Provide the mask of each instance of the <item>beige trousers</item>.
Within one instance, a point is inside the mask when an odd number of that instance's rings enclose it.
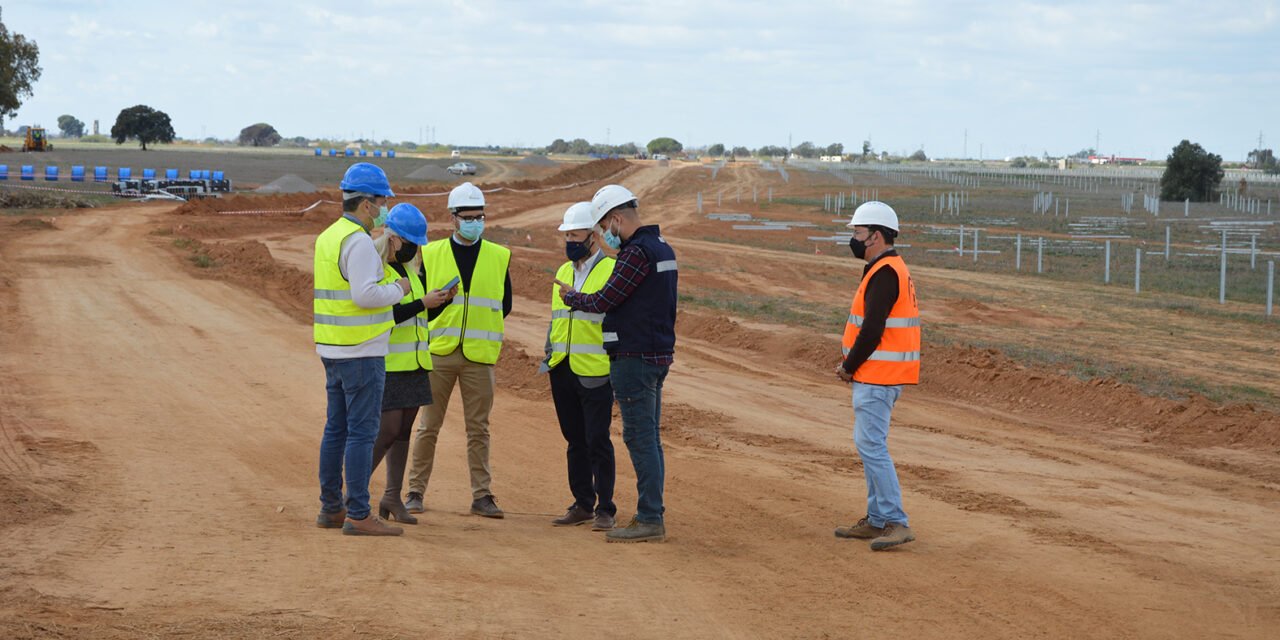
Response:
[[[424,494],[433,468],[436,445],[455,384],[460,385],[467,439],[467,455],[473,499],[477,500],[491,495],[489,416],[493,403],[495,384],[494,366],[467,361],[460,347],[447,356],[433,356],[433,369],[430,376],[433,403],[426,407],[414,435],[412,447],[412,464],[408,482],[409,492]]]

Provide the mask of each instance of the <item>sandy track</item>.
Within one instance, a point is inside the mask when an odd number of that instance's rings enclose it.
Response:
[[[493,416],[495,492],[512,517],[498,523],[464,515],[469,500],[458,415],[445,427],[425,524],[392,541],[352,539],[310,526],[316,507],[315,458],[323,416],[322,372],[306,327],[244,289],[191,277],[147,232],[160,209],[138,207],[62,217],[57,230],[32,232],[5,244],[0,279],[9,302],[3,311],[0,473],[12,495],[36,495],[42,507],[6,524],[0,569],[37,593],[0,592],[0,632],[56,615],[74,619],[86,604],[120,610],[91,618],[98,625],[254,616],[285,610],[295,617],[283,630],[309,629],[319,635],[347,635],[333,620],[378,627],[403,620],[408,635],[459,637],[834,637],[864,632],[921,637],[1163,637],[1184,636],[1267,637],[1280,623],[1280,514],[1274,489],[1130,448],[1101,435],[920,389],[908,391],[896,417],[894,441],[918,543],[884,555],[831,537],[830,528],[861,515],[862,482],[851,442],[847,389],[803,371],[781,369],[761,355],[683,337],[667,395],[669,545],[605,546],[596,534],[547,526],[569,501],[563,478],[563,447],[549,402],[502,390]],[[511,321],[512,346],[538,353],[545,325],[543,302],[521,298]],[[614,437],[619,453],[619,505],[625,518],[634,504],[633,482],[620,437]],[[15,268],[32,261],[42,267],[37,279]],[[686,242],[681,251],[715,250],[711,243]]]

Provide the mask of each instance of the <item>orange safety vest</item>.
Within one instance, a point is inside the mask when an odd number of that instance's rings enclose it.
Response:
[[[846,358],[856,342],[865,314],[864,304],[866,285],[880,269],[891,268],[898,276],[899,296],[889,314],[881,341],[874,352],[853,374],[853,379],[858,382],[881,385],[919,384],[921,337],[921,324],[914,285],[906,265],[900,256],[882,256],[862,279],[853,299],[842,342],[842,353]]]

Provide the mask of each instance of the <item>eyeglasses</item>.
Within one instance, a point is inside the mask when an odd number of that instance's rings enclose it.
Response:
[[[460,220],[465,222],[484,221],[485,219],[485,214],[465,215],[460,215],[455,212],[454,216]]]

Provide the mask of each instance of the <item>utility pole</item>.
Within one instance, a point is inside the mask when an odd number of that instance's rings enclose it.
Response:
[[[964,143],[963,148],[962,159],[968,159],[967,150],[967,127],[964,131]],[[923,143],[920,147],[923,148]]]
[[[1100,141],[1100,128],[1095,133],[1095,155],[1101,156]]]

